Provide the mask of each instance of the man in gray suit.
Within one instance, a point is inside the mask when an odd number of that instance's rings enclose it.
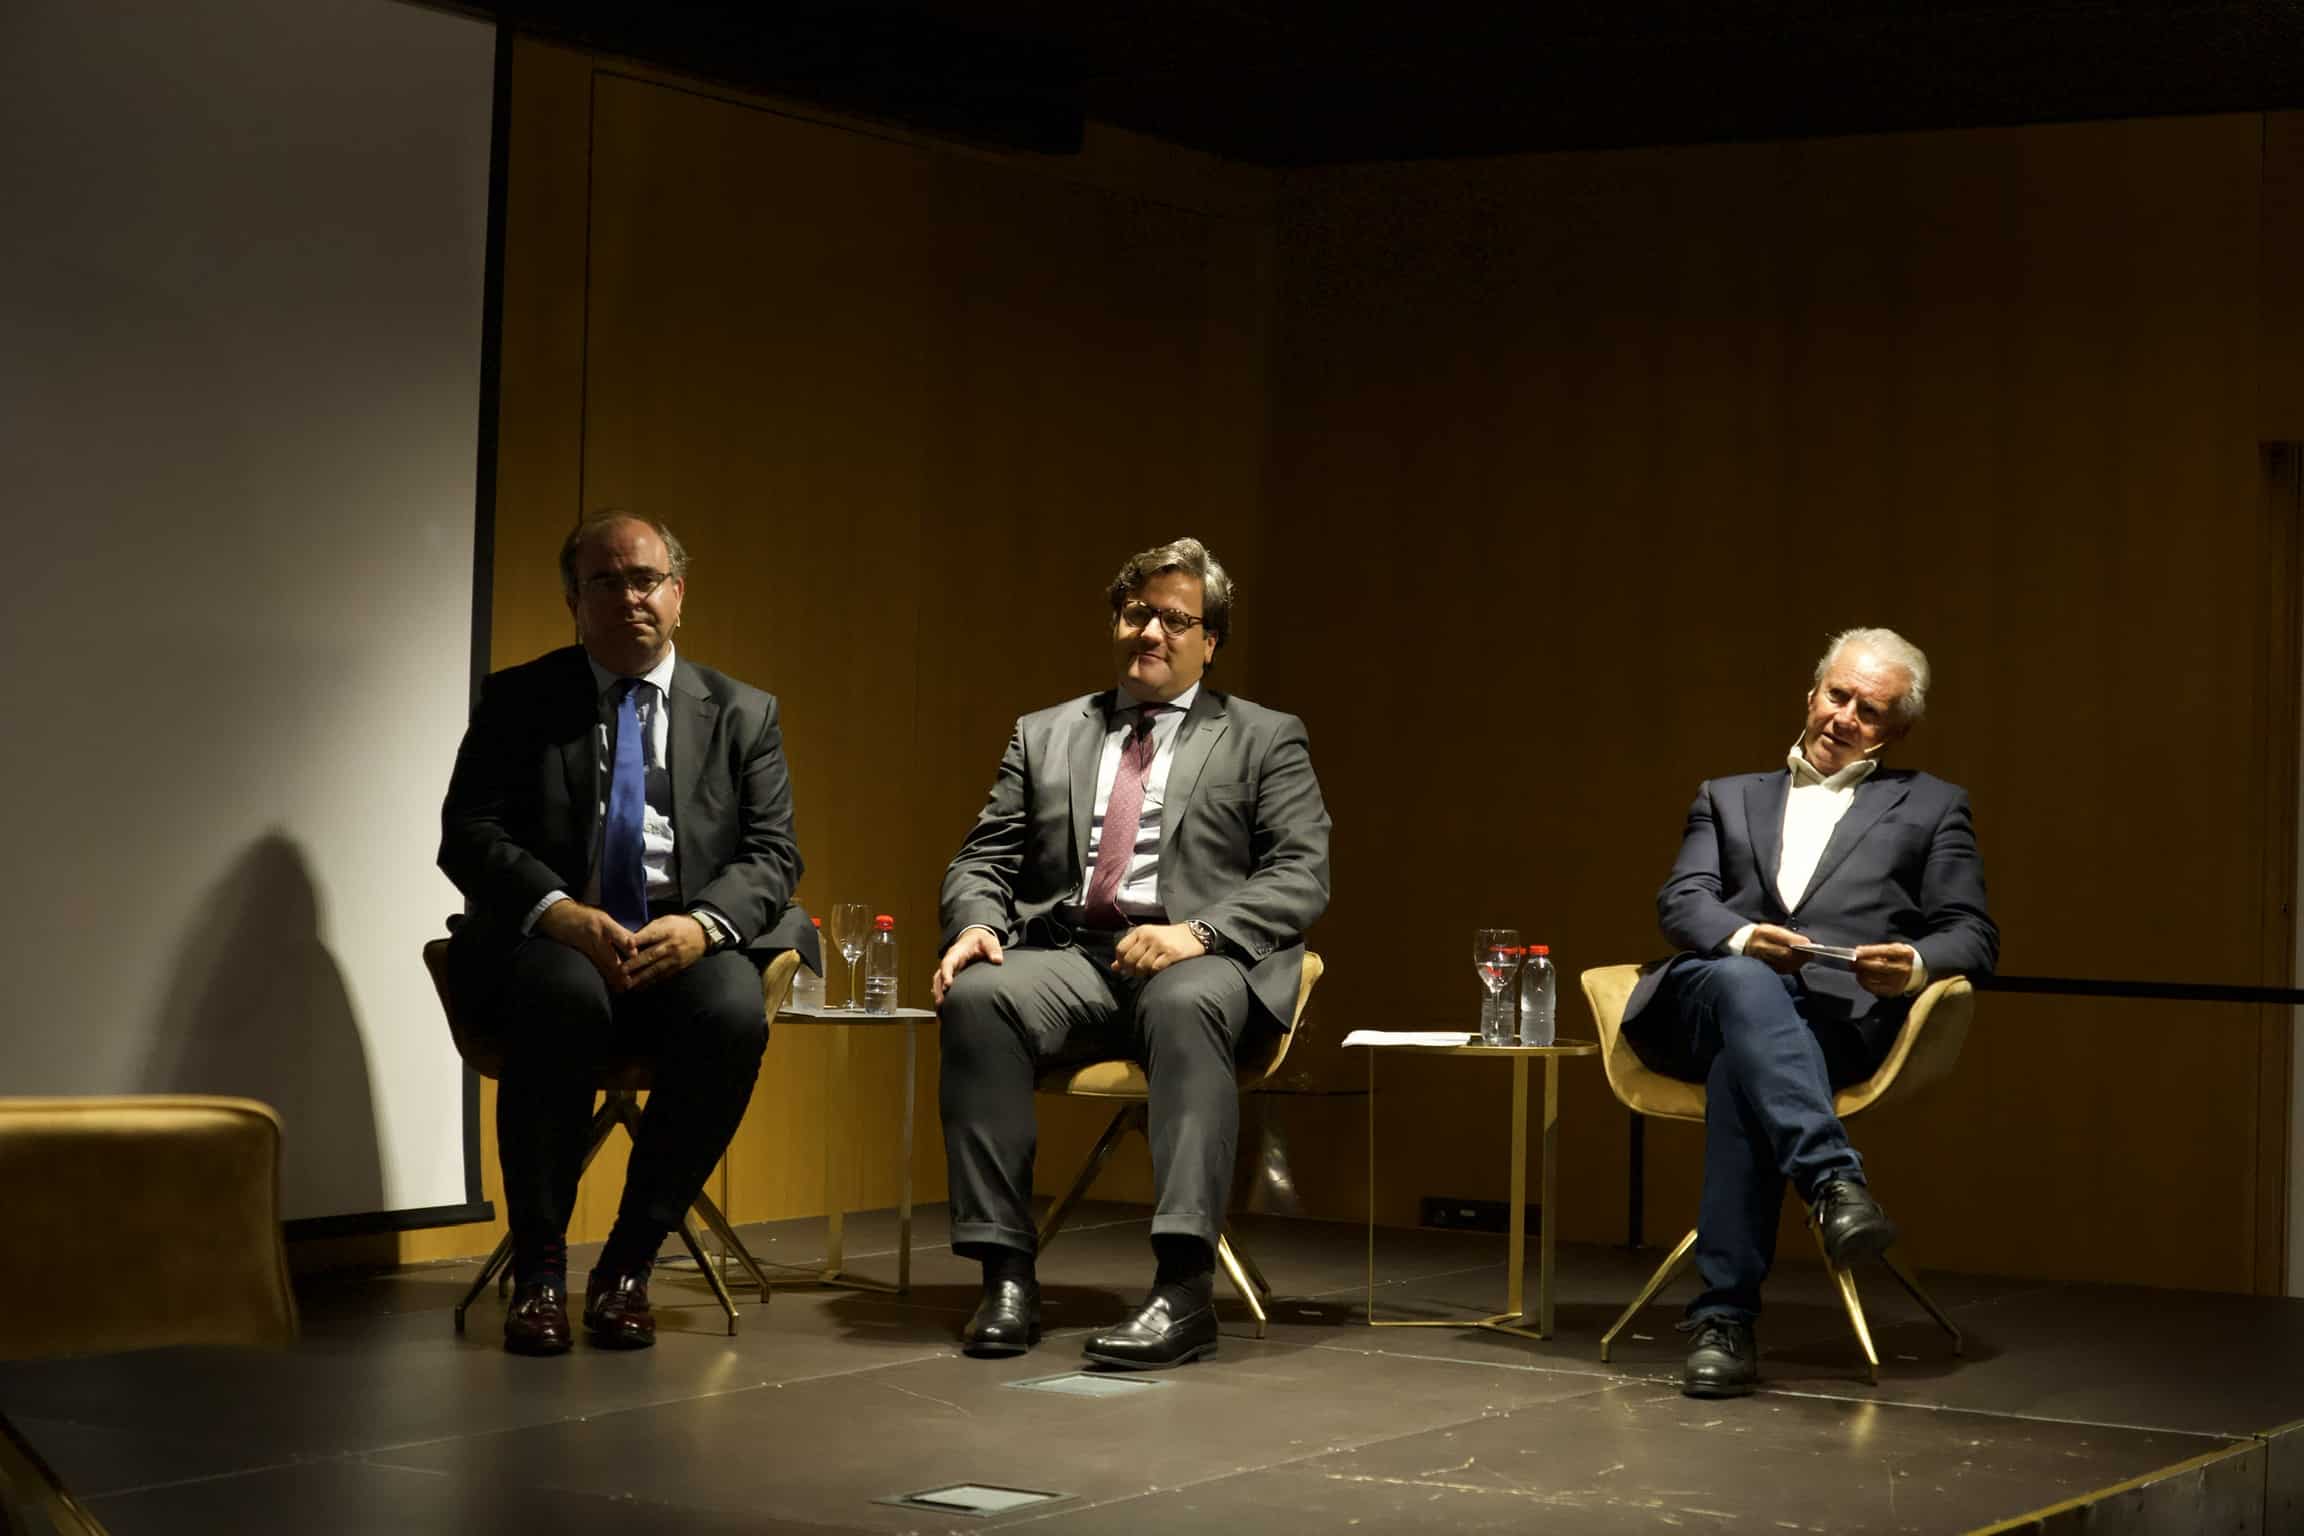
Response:
[[[1925,655],[1890,629],[1851,629],[1834,638],[1816,668],[1803,731],[1780,771],[1708,780],[1689,812],[1680,855],[1657,900],[1663,932],[1682,953],[1643,976],[1627,1005],[1622,1033],[1645,1063],[1661,1073],[1706,1085],[1706,1156],[1695,1257],[1704,1288],[1689,1306],[1684,1390],[1693,1397],[1743,1396],[1758,1382],[1754,1322],[1773,1253],[1786,1180],[1809,1202],[1830,1257],[1844,1263],[1885,1250],[1897,1231],[1868,1190],[1861,1163],[1832,1107],[1833,1089],[1870,1076],[1887,1054],[1918,990],[1943,975],[1989,973],[1998,951],[1965,791],[1925,773],[1880,769],[1879,756],[1903,738],[1923,713],[1930,674]],[[1810,954],[1815,945],[1854,950],[1852,961]]]
[[[1149,1296],[1127,1321],[1086,1341],[1090,1361],[1130,1368],[1165,1368],[1216,1352],[1213,1275],[1237,1133],[1236,1053],[1250,1032],[1288,1028],[1301,976],[1303,933],[1328,903],[1328,820],[1301,721],[1206,687],[1203,675],[1230,631],[1232,583],[1201,542],[1188,537],[1132,557],[1108,589],[1117,686],[1019,719],[985,808],[947,871],[940,902],[945,949],[934,983],[942,1021],[941,1107],[949,1163],[954,1249],[983,1262],[984,1295],[963,1336],[970,1355],[1016,1355],[1037,1341],[1041,1322],[1031,1212],[1035,1076],[1049,1063],[1128,1056],[1144,1064],[1157,1205],[1151,1228],[1157,1270]]]
[[[816,964],[814,932],[790,895],[801,871],[775,699],[675,653],[687,568],[681,544],[661,522],[610,512],[572,529],[560,553],[561,584],[580,642],[487,678],[444,799],[439,864],[469,901],[449,944],[449,986],[460,1014],[503,1043],[497,1124],[516,1287],[505,1325],[508,1350],[546,1356],[570,1349],[564,1232],[573,1208],[601,1060],[619,1053],[653,1057],[654,1086],[632,1150],[622,1205],[588,1284],[582,1320],[596,1345],[639,1349],[655,1340],[646,1282],[657,1247],[686,1211],[743,1117],[767,1038],[760,973],[776,952],[798,946]]]

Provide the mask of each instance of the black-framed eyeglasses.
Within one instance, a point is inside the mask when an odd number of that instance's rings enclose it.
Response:
[[[616,597],[626,597],[643,600],[653,595],[671,576],[670,572],[640,568],[619,572],[604,573],[583,579],[579,584],[580,591],[589,597],[604,599]]]
[[[1131,603],[1120,610],[1119,617],[1121,624],[1128,629],[1138,631],[1146,629],[1156,617],[1166,633],[1172,636],[1183,635],[1204,622],[1201,617],[1176,608],[1158,609],[1144,603]]]

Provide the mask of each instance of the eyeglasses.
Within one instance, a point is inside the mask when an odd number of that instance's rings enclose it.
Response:
[[[1202,618],[1180,609],[1156,609],[1144,603],[1132,603],[1120,609],[1119,620],[1123,627],[1133,631],[1142,631],[1157,617],[1166,633],[1172,636],[1187,634],[1191,629],[1202,624]]]
[[[621,596],[637,599],[645,599],[651,596],[670,578],[672,573],[641,568],[619,572],[605,573],[586,578],[579,583],[580,590],[588,597],[605,599]]]

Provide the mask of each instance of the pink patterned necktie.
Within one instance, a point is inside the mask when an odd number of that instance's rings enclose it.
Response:
[[[1123,744],[1115,777],[1106,805],[1097,856],[1084,902],[1083,927],[1114,931],[1128,925],[1117,905],[1117,896],[1135,852],[1148,772],[1157,750],[1152,731],[1159,717],[1173,711],[1171,706],[1149,704],[1142,706],[1132,734]]]

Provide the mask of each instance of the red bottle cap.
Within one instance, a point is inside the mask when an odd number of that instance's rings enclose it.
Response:
[[[816,928],[821,929],[822,925],[822,918],[819,916],[811,916],[811,925]]]
[[[875,927],[879,930],[890,930],[893,926],[893,916],[883,914],[875,917]]]
[[[1548,945],[1532,945],[1527,947],[1526,953],[1530,955],[1548,957],[1549,951]]]

